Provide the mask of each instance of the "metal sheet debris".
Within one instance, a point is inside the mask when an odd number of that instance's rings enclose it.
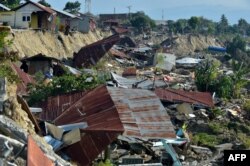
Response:
[[[89,125],[87,128],[81,130],[84,134],[80,142],[72,145],[66,148],[69,153],[70,157],[79,162],[83,165],[88,164],[100,154],[108,145],[116,139],[118,135],[123,134],[128,136],[148,138],[176,138],[175,133],[170,118],[156,95],[152,92],[147,90],[114,88],[103,86],[101,86],[88,93],[72,105],[57,118],[54,121],[56,125],[60,125],[72,123],[85,122]]]
[[[182,103],[184,102],[189,103],[200,106],[211,107],[213,107],[214,106],[212,96],[210,93],[206,92],[191,92],[180,90],[169,89],[165,89],[157,88],[155,91],[156,95],[163,101],[165,102]]]
[[[29,136],[28,139],[28,153],[27,162],[27,166],[42,166],[40,165],[47,166],[54,166],[53,162],[49,159],[48,158],[42,151],[35,142],[31,136]]]
[[[93,65],[94,65],[111,49],[113,45],[119,41],[120,39],[119,35],[116,34],[109,37],[96,42],[86,46],[81,49],[78,53],[74,54],[73,62],[75,66],[79,68],[86,67]]]

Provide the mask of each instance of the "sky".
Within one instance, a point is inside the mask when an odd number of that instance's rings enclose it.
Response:
[[[248,22],[250,23],[250,0],[92,0],[91,12],[96,15],[99,14],[114,13],[114,7],[116,13],[128,13],[128,6],[131,6],[131,12],[143,11],[153,19],[158,20],[162,20],[162,15],[165,20],[176,20],[181,18],[188,19],[192,16],[202,16],[206,18],[210,19],[214,21],[219,21],[223,13],[228,19],[230,24],[236,24],[240,18],[244,18]],[[74,0],[45,0],[49,3],[54,7],[58,9],[63,9],[67,1],[76,1]],[[85,0],[78,0],[82,4],[81,9],[84,13],[85,5]]]

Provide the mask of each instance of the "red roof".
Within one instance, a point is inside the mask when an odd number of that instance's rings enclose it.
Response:
[[[119,41],[120,39],[119,35],[116,34],[109,37],[96,42],[86,46],[82,48],[79,52],[74,55],[73,61],[75,66],[81,68],[84,66],[87,67],[94,65],[111,49],[113,45]]]
[[[28,151],[27,162],[27,166],[54,166],[53,162],[46,156],[38,146],[31,136],[29,136],[28,139]]]
[[[190,92],[181,90],[167,89],[161,89],[159,88],[155,90],[155,94],[163,101],[168,102],[184,102],[193,104],[202,105],[209,107],[213,107],[214,106],[212,97],[210,93],[206,92]]]
[[[22,82],[18,83],[17,88],[17,93],[22,95],[26,95],[28,94],[27,89],[27,85],[30,84],[34,84],[35,82],[35,81],[32,76],[31,76],[28,74],[24,72],[16,65],[12,63],[11,67],[12,69],[18,76],[21,80],[21,81]]]
[[[116,139],[119,134],[123,134],[128,136],[146,138],[175,138],[175,133],[169,116],[158,98],[153,92],[147,90],[114,88],[103,86],[101,86],[88,93],[72,105],[57,118],[54,121],[56,125],[68,124],[82,122],[87,122],[88,126],[86,129],[82,130],[85,134],[82,138],[81,142],[74,145],[66,149],[69,153],[68,154],[75,160],[79,162],[83,165],[88,165],[92,161],[111,143]]]

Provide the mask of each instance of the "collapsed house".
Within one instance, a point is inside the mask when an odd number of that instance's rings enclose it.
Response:
[[[17,75],[20,79],[20,81],[17,85],[17,94],[24,95],[24,96],[28,95],[28,85],[30,84],[34,84],[35,82],[35,81],[32,76],[22,71],[18,66],[13,63],[11,65],[12,70],[17,74]]]
[[[79,68],[86,67],[97,64],[98,61],[111,49],[113,45],[119,41],[120,39],[119,35],[115,34],[117,35],[113,35],[101,40],[86,46],[81,49],[80,50],[79,52],[74,54],[73,60],[74,66]]]
[[[86,128],[81,129],[81,141],[65,148],[63,151],[73,159],[82,165],[90,165],[93,160],[96,159],[99,154],[120,135],[148,139],[162,139],[171,138],[175,139],[175,133],[170,118],[156,95],[152,92],[147,90],[114,88],[112,87],[101,86],[87,93],[83,92],[84,95],[70,105],[57,117],[49,118],[50,120],[54,118],[53,122],[57,125],[63,125],[84,122],[87,124]],[[57,111],[50,108],[57,108],[57,102],[49,102],[56,107],[50,106],[49,111]],[[66,100],[61,100],[61,106],[68,104]],[[48,110],[43,111],[48,112]],[[76,95],[74,94],[75,99]],[[52,117],[53,113],[51,113]]]

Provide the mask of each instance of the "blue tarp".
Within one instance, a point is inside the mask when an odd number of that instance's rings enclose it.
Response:
[[[221,47],[209,46],[208,49],[210,51],[223,52],[223,53],[226,52],[226,48]]]

